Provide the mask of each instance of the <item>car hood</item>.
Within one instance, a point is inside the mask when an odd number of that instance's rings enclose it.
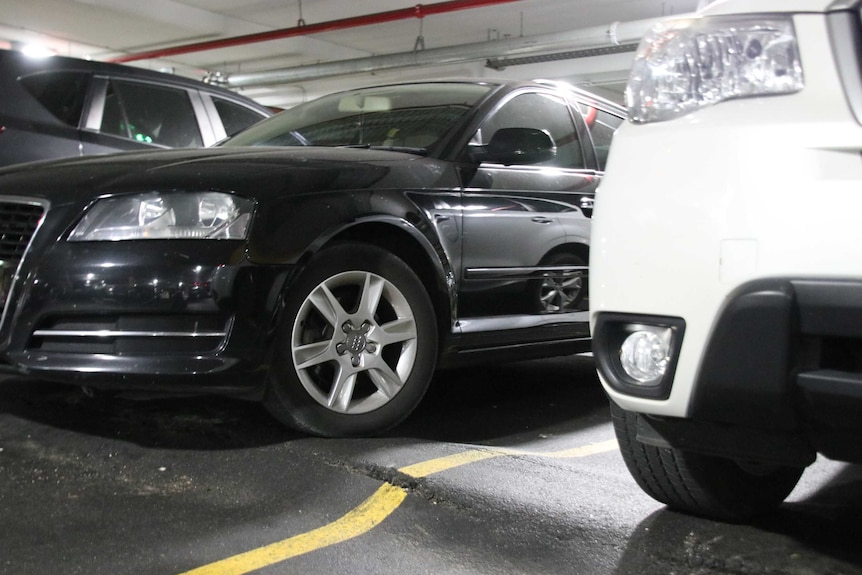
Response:
[[[320,190],[360,189],[370,187],[427,187],[442,171],[439,161],[407,153],[362,149],[307,147],[285,148],[213,148],[133,152],[21,164],[0,170],[0,194],[36,196],[44,198],[54,204],[78,201],[107,194],[157,190],[219,190],[255,195],[263,193],[304,193]]]

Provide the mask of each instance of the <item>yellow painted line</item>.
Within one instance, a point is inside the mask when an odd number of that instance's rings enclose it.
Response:
[[[398,470],[403,473],[418,478],[425,477],[429,475],[464,465],[504,455],[502,451],[471,450],[439,458],[426,461],[403,467]]]
[[[240,575],[325,547],[351,539],[370,530],[393,512],[406,497],[408,491],[387,483],[380,487],[376,492],[357,507],[339,519],[320,528],[186,572],[187,575]]]
[[[509,455],[533,456],[551,458],[577,458],[605,452],[618,449],[618,442],[614,439],[602,442],[555,452],[547,452],[527,451],[507,449],[502,450]]]
[[[292,558],[354,538],[369,531],[396,510],[408,495],[405,489],[386,483],[371,496],[358,506],[337,520],[317,529],[188,571],[180,575],[242,575]],[[398,471],[412,477],[419,478],[483,460],[504,456],[534,456],[554,458],[577,458],[613,450],[618,447],[616,439],[555,452],[537,452],[507,449],[470,450],[402,467]]]

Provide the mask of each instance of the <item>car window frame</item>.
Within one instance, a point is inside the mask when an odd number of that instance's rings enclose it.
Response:
[[[197,127],[201,136],[202,146],[209,146],[217,141],[202,99],[198,89],[168,82],[158,82],[121,75],[94,74],[91,80],[89,97],[86,103],[81,125],[81,130],[104,137],[127,141],[132,141],[122,136],[101,131],[101,125],[104,112],[108,87],[111,81],[118,81],[161,88],[173,89],[187,94]],[[162,145],[153,143],[144,145],[159,149],[170,149]]]
[[[502,107],[514,98],[523,94],[536,93],[550,95],[566,102],[570,116],[581,144],[582,152],[584,156],[584,168],[554,168],[582,173],[587,172],[597,172],[598,165],[594,146],[587,126],[578,106],[578,100],[576,95],[566,90],[557,89],[549,86],[521,86],[500,94],[496,94],[496,101],[489,105],[482,114],[474,114],[469,124],[464,130],[460,139],[455,145],[455,160],[459,163],[476,163],[470,159],[469,146],[479,128]],[[537,164],[527,164],[527,166],[542,167]],[[478,107],[484,107],[486,103],[480,103]]]
[[[209,92],[201,89],[200,94],[202,109],[209,122],[214,139],[213,143],[219,142],[228,137],[220,114],[219,113],[214,100],[216,98],[244,108],[260,116],[259,121],[271,116],[263,115],[260,110],[250,106],[241,101],[220,93]]]
[[[555,146],[560,146],[558,138],[552,134],[562,131],[567,136],[573,133],[577,141],[570,142],[575,145],[563,155],[561,147],[557,147],[557,152],[551,161],[536,163],[528,163],[524,165],[569,170],[587,168],[587,159],[584,152],[580,134],[571,112],[571,102],[562,95],[549,90],[540,89],[534,90],[528,89],[512,92],[499,102],[484,118],[477,128],[472,132],[468,146],[487,146],[495,134],[484,133],[489,124],[496,124],[498,128],[529,128],[540,129],[553,138]],[[538,106],[545,106],[547,101],[552,101],[555,109],[548,108],[535,117],[547,121],[542,126],[529,123],[522,125],[509,125],[513,110],[518,116],[528,109]],[[565,165],[557,164],[560,160],[565,162],[568,158],[573,163]],[[560,104],[568,113],[561,114],[557,111]],[[501,113],[508,121],[500,124]],[[525,103],[524,98],[532,98]],[[493,161],[484,163],[497,164]],[[527,113],[535,113],[534,109]],[[477,141],[477,136],[482,139]],[[562,118],[567,118],[567,122]]]
[[[592,148],[595,158],[595,168],[597,173],[603,174],[605,170],[601,166],[598,159],[598,153],[591,129],[586,125],[586,121],[580,108],[581,105],[587,106],[615,117],[620,120],[620,125],[626,121],[626,117],[624,113],[605,105],[601,102],[582,97],[576,93],[573,98],[577,112],[580,116]],[[613,141],[613,133],[611,139],[611,145]]]

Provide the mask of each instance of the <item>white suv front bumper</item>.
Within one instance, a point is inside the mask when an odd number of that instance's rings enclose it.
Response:
[[[857,303],[862,310],[862,287],[852,288],[862,275],[862,128],[854,115],[833,56],[828,18],[821,14],[805,14],[794,17],[805,76],[805,89],[795,94],[726,101],[670,121],[638,125],[627,123],[616,133],[605,178],[597,196],[593,221],[590,289],[594,346],[603,385],[613,401],[627,411],[679,418],[699,417],[696,411],[713,402],[710,417],[721,410],[730,414],[721,422],[740,423],[736,416],[748,400],[753,408],[774,405],[774,422],[768,412],[742,419],[747,423],[765,422],[765,427],[785,427],[778,414],[791,408],[781,405],[797,394],[794,377],[799,370],[829,368],[818,359],[799,356],[801,338],[805,354],[817,354],[812,338],[853,338],[845,325],[831,333],[804,334],[797,316],[801,313],[821,313],[823,306],[801,308],[792,283],[801,280],[841,280],[840,293],[849,297],[848,308],[837,316],[853,317]],[[682,339],[660,390],[639,388],[613,367],[619,355],[600,318],[621,320],[612,314],[633,314],[638,322],[676,323],[675,332]],[[745,345],[723,346],[723,353],[707,357],[707,351],[718,335],[721,319],[734,304],[736,290],[748,291],[752,281],[772,278],[772,293],[790,285],[789,338],[776,345],[780,333],[770,340],[768,331],[758,332],[755,317],[735,311],[734,330],[748,317],[753,326],[732,333],[730,342],[749,341]],[[729,397],[711,381],[737,377],[742,371],[751,374],[747,397]],[[784,382],[758,384],[756,367],[784,360]],[[743,335],[760,333],[755,340],[744,340]],[[862,320],[857,334],[862,339]]]

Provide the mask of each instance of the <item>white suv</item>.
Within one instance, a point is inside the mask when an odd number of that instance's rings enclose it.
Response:
[[[590,289],[593,349],[602,383],[611,400],[615,428],[625,461],[638,484],[654,498],[678,510],[738,521],[778,506],[818,453],[841,461],[862,462],[862,28],[861,0],[729,0],[712,3],[694,17],[662,23],[642,38],[627,89],[629,120],[616,133],[605,178],[597,195],[593,221]]]

